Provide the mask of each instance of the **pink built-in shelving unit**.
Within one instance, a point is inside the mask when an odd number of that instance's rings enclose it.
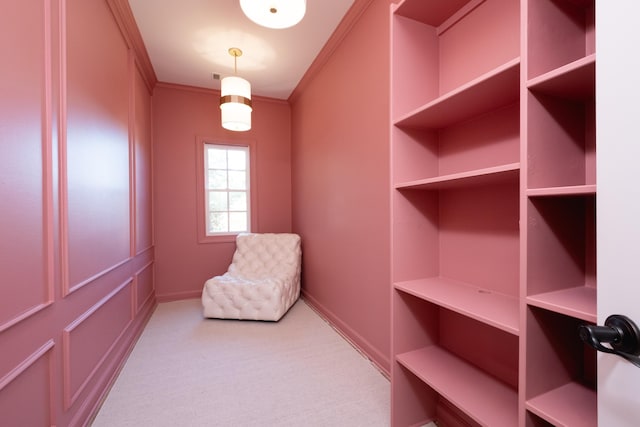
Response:
[[[446,426],[532,427],[536,426],[596,426],[595,353],[578,339],[577,325],[596,322],[595,161],[595,0],[405,0],[391,6],[392,358],[392,426],[418,426],[434,420]]]

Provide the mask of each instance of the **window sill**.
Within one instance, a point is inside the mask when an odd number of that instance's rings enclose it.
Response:
[[[210,236],[199,236],[198,241],[199,244],[231,243],[235,243],[238,232],[233,234],[224,235]]]

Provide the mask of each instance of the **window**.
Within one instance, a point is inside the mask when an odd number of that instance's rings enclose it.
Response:
[[[250,152],[248,146],[204,143],[204,174],[205,210],[206,236],[216,236],[249,232],[251,228],[250,201]]]

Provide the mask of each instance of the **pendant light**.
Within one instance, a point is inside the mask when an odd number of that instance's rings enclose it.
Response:
[[[251,20],[257,24],[268,28],[281,29],[291,27],[300,22],[304,16],[306,11],[306,0],[240,0],[240,6],[246,16]]]
[[[220,103],[222,127],[228,130],[235,131],[247,131],[251,129],[251,114],[252,110],[251,93],[251,87],[248,81],[236,75],[237,73],[237,57],[242,56],[242,51],[238,48],[231,48],[227,51],[234,57],[234,75],[226,77],[221,80],[221,94]]]

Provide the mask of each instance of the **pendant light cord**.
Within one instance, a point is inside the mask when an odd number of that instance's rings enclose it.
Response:
[[[238,48],[232,47],[233,48],[229,48],[228,53],[234,57],[234,75],[237,75],[237,58],[242,55],[242,51]]]

